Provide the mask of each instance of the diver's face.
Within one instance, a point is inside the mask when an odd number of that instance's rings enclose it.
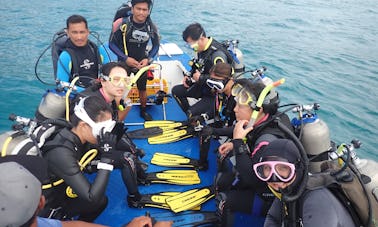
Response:
[[[74,45],[78,47],[82,47],[86,45],[88,41],[89,31],[87,27],[86,26],[85,22],[82,22],[78,23],[70,23],[67,29],[67,33],[71,41]]]
[[[110,98],[121,97],[122,97],[125,91],[126,87],[129,82],[130,78],[127,75],[127,73],[125,69],[121,67],[114,67],[110,72],[108,78],[109,76],[109,81],[104,81],[102,82],[102,86],[105,91]]]
[[[132,8],[133,20],[133,21],[137,23],[144,23],[146,20],[149,14],[149,7],[148,3],[144,2],[140,3],[135,4]]]
[[[234,109],[235,114],[236,118],[237,121],[244,120],[250,120],[252,114],[252,110],[249,105],[244,105],[237,103]]]
[[[286,188],[290,185],[292,184],[296,177],[295,175],[292,180],[289,182],[267,182],[268,185],[276,191],[278,192],[279,191]]]

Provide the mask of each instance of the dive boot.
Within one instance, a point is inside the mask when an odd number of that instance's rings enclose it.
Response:
[[[148,113],[147,113],[145,108],[141,108],[140,112],[140,116],[146,121],[151,121],[153,120],[152,116]]]

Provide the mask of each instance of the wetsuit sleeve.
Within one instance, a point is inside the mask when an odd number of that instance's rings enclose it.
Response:
[[[63,51],[60,55],[58,59],[57,66],[57,79],[62,82],[65,82],[70,83],[71,72],[72,64],[71,58],[70,54],[66,51]]]
[[[106,63],[110,62],[110,57],[108,51],[103,47],[105,46],[101,45],[99,47],[99,52],[101,60],[102,65],[103,64],[107,64]]]
[[[215,128],[213,130],[213,134],[216,136],[226,136],[232,138],[233,136],[233,132],[234,126],[229,126],[231,127]]]
[[[211,59],[213,64],[214,65],[220,62],[226,62],[227,64],[227,58],[226,54],[222,51],[220,50],[216,50],[218,51],[215,51],[212,55]]]
[[[250,159],[250,154],[249,150],[248,145],[244,143],[241,139],[237,139],[232,141],[234,147],[234,151],[236,160],[236,167],[237,171],[239,174],[239,178],[248,185],[255,186],[258,181],[254,174],[253,169],[253,163],[251,157]]]
[[[266,216],[264,227],[281,227],[282,225],[281,212],[281,204],[280,200],[276,198],[273,202]]]
[[[160,42],[160,40],[157,26],[153,23],[151,25],[154,32],[154,33],[151,39],[152,45],[152,47],[148,54],[148,59],[151,59],[155,57],[159,50]]]
[[[123,20],[124,19],[120,18],[118,20],[113,23],[112,34],[109,40],[109,48],[117,55],[118,59],[118,61],[122,61],[125,62],[128,56],[126,55],[125,54],[122,50],[123,43],[122,34],[121,30],[119,28],[121,25]]]
[[[49,170],[50,170],[58,177],[63,179],[66,184],[70,186],[73,190],[80,198],[91,202],[99,200],[104,195],[106,188],[109,179],[110,171],[100,169],[98,172],[93,184],[91,184],[80,169],[77,158],[76,160],[74,151],[64,147],[58,147],[51,150],[45,155],[48,159]]]

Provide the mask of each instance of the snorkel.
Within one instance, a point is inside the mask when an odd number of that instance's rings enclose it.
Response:
[[[277,81],[265,86],[265,87],[260,94],[258,99],[256,103],[256,107],[253,111],[251,117],[251,118],[247,126],[248,127],[253,127],[254,123],[255,123],[258,116],[259,112],[266,97],[269,92],[275,87],[277,87],[285,82],[285,80],[286,79],[282,78],[281,79]]]
[[[132,88],[132,87],[143,74],[147,71],[159,66],[160,68],[160,65],[158,64],[153,63],[153,64],[143,67],[131,78],[130,83],[128,83],[125,87],[125,91],[123,95],[121,101],[120,99],[120,104],[118,107],[119,110],[123,111],[125,108],[124,101],[127,97],[129,93]]]

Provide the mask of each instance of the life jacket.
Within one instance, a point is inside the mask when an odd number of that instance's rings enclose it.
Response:
[[[303,212],[303,199],[306,192],[317,189],[323,187],[329,189],[348,211],[356,226],[372,227],[377,225],[378,217],[378,204],[374,197],[364,189],[364,184],[357,169],[351,165],[343,169],[334,161],[328,161],[323,163],[324,169],[320,172],[311,174],[307,183],[306,189],[307,189],[305,193],[301,195],[300,199],[298,201],[296,220],[301,220]],[[369,216],[369,211],[371,212],[370,217]],[[371,221],[369,224],[369,218]]]
[[[69,39],[65,30],[66,29],[62,29],[55,34],[53,38],[53,41],[51,45],[51,53],[53,65],[54,73],[54,77],[56,81],[57,77],[57,68],[60,54],[64,51],[68,52],[71,58],[72,65],[70,81],[77,76],[89,76],[87,75],[81,75],[80,65],[82,64],[75,49],[73,45]],[[94,61],[96,65],[94,68],[96,72],[92,72],[97,75],[99,69],[99,65],[101,65],[101,57],[97,46],[93,41],[88,40],[88,45],[91,51],[90,52],[94,54]]]

